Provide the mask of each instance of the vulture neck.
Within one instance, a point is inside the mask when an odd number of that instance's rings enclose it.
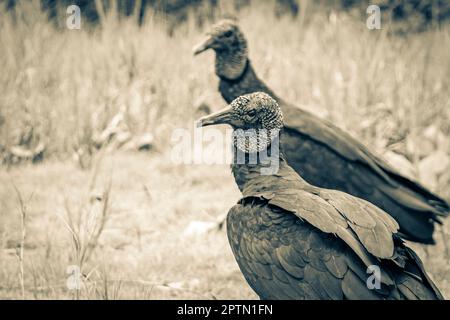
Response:
[[[235,70],[241,70],[240,73],[236,72],[233,72],[234,76],[232,77],[227,76],[227,72],[219,72],[217,66],[219,63],[219,54],[216,59],[216,73],[220,79],[219,90],[222,96],[227,103],[231,103],[233,100],[242,95],[260,91],[268,94],[278,101],[279,99],[276,94],[265,85],[265,83],[258,78],[249,59],[247,57],[239,63],[241,67]],[[225,64],[225,66],[230,67],[229,65]]]
[[[237,152],[236,147],[233,146],[233,161],[231,168],[237,185],[240,191],[245,195],[246,191],[250,190],[255,191],[261,191],[276,190],[293,187],[298,189],[309,184],[304,180],[289,166],[283,153],[280,149],[272,153],[270,145],[267,150],[256,153],[245,153],[244,156],[242,151]],[[284,179],[280,184],[280,179]]]
[[[242,43],[238,48],[226,49],[216,51],[215,68],[216,74],[220,77],[232,81],[237,81],[244,74],[246,69],[248,65],[248,61],[247,57],[248,53],[247,47],[245,43]]]

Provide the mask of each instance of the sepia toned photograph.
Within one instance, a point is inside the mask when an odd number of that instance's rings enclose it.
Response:
[[[282,308],[270,300],[445,300],[450,298],[450,3],[446,0],[116,0],[0,0],[0,300],[159,300],[175,300],[172,315],[206,318],[241,315],[270,316]],[[228,300],[212,307],[195,301]]]

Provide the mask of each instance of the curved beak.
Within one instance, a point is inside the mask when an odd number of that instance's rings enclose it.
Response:
[[[232,120],[231,116],[232,112],[232,110],[231,106],[228,106],[223,109],[219,111],[203,117],[198,120],[197,123],[197,127],[201,127],[220,124],[227,124],[231,125]]]
[[[210,36],[209,36],[202,42],[193,48],[193,54],[196,55],[197,55],[211,48],[211,47],[214,42],[214,38]]]

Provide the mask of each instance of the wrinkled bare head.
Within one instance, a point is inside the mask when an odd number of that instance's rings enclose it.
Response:
[[[247,61],[248,52],[246,39],[235,21],[230,19],[224,19],[213,25],[205,40],[194,48],[194,54],[196,55],[209,49],[216,51],[216,63],[215,61],[216,74],[221,77],[231,80],[235,79],[241,76],[244,71]]]
[[[283,126],[283,116],[280,108],[278,104],[272,97],[262,91],[249,94],[243,95],[235,99],[225,109],[199,119],[198,126],[205,126],[221,124],[227,124],[231,126],[235,129],[235,138],[234,143],[240,149],[246,152],[255,152],[263,150],[269,145],[274,137],[276,137]]]

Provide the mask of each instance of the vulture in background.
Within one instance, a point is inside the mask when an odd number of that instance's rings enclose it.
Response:
[[[232,169],[236,182],[243,195],[242,199],[229,211],[227,218],[227,230],[229,242],[239,267],[248,283],[261,299],[391,299],[408,300],[423,299],[428,300],[443,299],[442,295],[428,276],[418,256],[405,245],[397,233],[398,225],[393,218],[369,202],[340,191],[320,188],[311,185],[300,177],[288,164],[278,146],[279,131],[283,128],[283,115],[276,101],[265,93],[257,92],[238,97],[226,109],[200,119],[198,126],[225,124],[233,126],[234,158]]]
[[[233,20],[222,20],[213,27],[206,40],[194,49],[194,55],[209,49],[215,50],[215,73],[220,78],[219,90],[227,103],[244,94],[260,91],[268,94],[278,101],[285,117],[285,128],[281,143],[288,162],[300,176],[313,185],[320,187],[340,190],[371,202],[394,217],[400,225],[400,233],[405,239],[426,244],[434,244],[433,234],[436,223],[442,224],[441,218],[448,216],[450,207],[448,203],[419,184],[406,178],[348,134],[329,122],[321,119],[308,112],[286,102],[280,98],[257,77],[249,59],[246,38]]]

